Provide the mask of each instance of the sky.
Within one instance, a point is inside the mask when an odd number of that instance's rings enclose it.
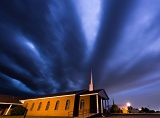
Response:
[[[0,0],[0,93],[19,96],[28,96],[48,94],[76,90],[87,89],[90,81],[90,74],[92,69],[94,88],[97,89],[104,88],[110,98],[110,104],[112,104],[112,100],[114,99],[115,104],[125,104],[129,101],[134,108],[147,107],[151,109],[160,110],[160,71],[160,7],[160,0],[75,0],[22,0]]]

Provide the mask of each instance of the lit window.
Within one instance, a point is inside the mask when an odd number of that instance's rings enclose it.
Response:
[[[50,101],[49,100],[46,106],[46,109],[44,110],[48,110],[50,105]]]
[[[38,106],[37,111],[40,110],[42,103],[41,101]]]
[[[59,104],[61,102],[57,101],[55,106],[55,110],[58,110]]]
[[[80,109],[84,109],[84,100],[81,100],[80,105]]]
[[[32,111],[34,106],[34,103],[32,103],[32,105],[30,109],[30,111]]]
[[[65,110],[69,110],[70,100],[67,100],[66,103]]]

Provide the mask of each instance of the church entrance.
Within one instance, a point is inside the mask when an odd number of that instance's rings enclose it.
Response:
[[[96,95],[91,95],[90,98],[90,113],[97,113],[97,109],[96,100]]]

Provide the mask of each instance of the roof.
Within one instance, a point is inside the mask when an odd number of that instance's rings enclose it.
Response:
[[[103,98],[104,99],[109,100],[109,98],[107,94],[104,89],[99,89],[91,91],[88,90],[82,93],[81,95],[91,94],[89,95],[93,94],[91,95],[97,94]]]
[[[19,100],[23,98],[15,96],[8,95],[0,94],[0,104],[21,104]]]
[[[90,91],[88,90],[82,93],[83,94],[89,94],[98,93],[102,90],[104,89],[98,89],[96,90]]]
[[[63,96],[68,95],[75,95],[83,93],[84,91],[88,91],[86,90],[80,90],[76,91],[73,91],[60,93],[53,94],[43,95],[36,96],[22,99],[20,100],[34,99],[42,98],[51,97]]]
[[[23,99],[21,99],[21,101],[25,100],[23,101],[27,100],[36,99],[41,99],[53,97],[59,97],[66,96],[79,95],[92,94],[96,94],[96,93],[103,97],[103,98],[108,99],[109,99],[108,96],[104,90],[105,89],[101,89],[90,91],[85,89],[83,90],[74,91],[59,93],[54,94],[44,95],[36,96]]]

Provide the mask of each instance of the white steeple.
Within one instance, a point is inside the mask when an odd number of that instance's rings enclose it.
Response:
[[[89,91],[93,91],[93,85],[92,74],[92,70],[91,72],[91,76],[90,80]]]

